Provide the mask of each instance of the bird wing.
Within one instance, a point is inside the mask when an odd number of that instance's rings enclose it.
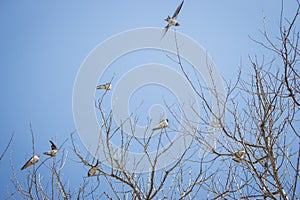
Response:
[[[164,126],[163,122],[160,122],[157,126],[157,128],[162,128]]]
[[[57,148],[55,144],[53,144],[55,143],[51,141],[51,140],[49,140],[51,144],[51,149],[53,150],[57,150]]]
[[[104,85],[99,85],[95,88],[100,89],[104,89]]]
[[[47,151],[49,152],[43,152],[43,154],[51,156],[51,154],[52,156],[51,151]]]
[[[31,157],[25,164],[26,165],[22,165],[24,166],[20,169],[22,170],[29,166],[31,163]]]
[[[242,160],[242,158],[235,157],[232,159],[236,162],[241,162]]]
[[[174,19],[176,19],[183,5],[184,1],[184,0],[182,2],[177,8],[174,13],[172,17]]]
[[[167,32],[171,25],[169,24],[164,27],[164,31],[162,37],[163,38]]]
[[[32,162],[33,158],[32,156],[23,166],[21,169],[22,170],[26,168],[31,165],[33,161]]]
[[[165,122],[163,121],[162,121],[153,129],[155,130],[163,128],[165,126]]]

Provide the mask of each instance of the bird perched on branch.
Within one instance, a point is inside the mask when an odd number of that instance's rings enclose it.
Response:
[[[168,14],[168,17],[164,20],[168,22],[169,23],[165,26],[164,30],[164,33],[162,37],[164,37],[168,30],[171,26],[180,26],[179,22],[176,20],[181,9],[183,5],[184,1],[185,0],[183,0],[179,6],[177,8],[174,13],[172,17],[171,18]]]
[[[54,145],[54,141],[53,143],[50,139],[49,141],[51,144],[51,150],[47,152],[44,152],[43,154],[53,157],[57,154],[58,150],[55,144]]]
[[[38,154],[34,154],[23,166],[21,169],[22,170],[23,170],[32,165],[38,162],[39,160],[39,155]]]
[[[112,83],[104,83],[106,84],[99,85],[95,88],[98,89],[110,90],[112,85],[110,84]]]
[[[89,169],[88,173],[88,177],[93,176],[96,172],[98,168],[98,163],[99,165],[98,159],[96,163],[96,164]]]
[[[151,130],[154,130],[152,131],[157,130],[167,127],[168,125],[169,120],[167,119],[165,119],[161,121],[156,127]]]
[[[243,160],[244,156],[245,152],[246,154],[245,150],[240,150],[234,153],[233,154],[234,158],[232,159],[236,162],[241,162]]]

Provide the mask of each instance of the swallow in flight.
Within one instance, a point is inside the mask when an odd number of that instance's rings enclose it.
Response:
[[[161,37],[164,37],[168,30],[171,26],[180,26],[179,22],[176,20],[179,13],[183,5],[184,1],[185,0],[183,0],[179,6],[177,8],[174,13],[172,17],[169,16],[165,19],[163,19],[169,23],[165,26],[163,36]]]

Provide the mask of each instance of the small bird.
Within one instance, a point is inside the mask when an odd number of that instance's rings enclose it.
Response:
[[[179,22],[176,20],[179,13],[183,5],[184,1],[185,0],[183,0],[179,6],[177,8],[174,13],[172,17],[171,18],[168,14],[168,17],[165,19],[163,19],[169,23],[165,26],[165,28],[164,33],[162,37],[164,37],[168,30],[171,26],[180,26]]]
[[[152,131],[157,130],[167,127],[168,125],[169,120],[167,119],[165,119],[161,121],[156,127],[151,130],[154,130]]]
[[[98,89],[110,90],[112,86],[112,84],[110,83],[104,83],[106,84],[99,85],[95,88]]]
[[[52,157],[56,156],[56,155],[58,151],[58,150],[55,144],[54,145],[54,141],[53,143],[50,139],[49,141],[51,144],[51,150],[47,152],[42,153],[44,154]]]
[[[22,170],[23,170],[28,167],[38,162],[39,160],[39,155],[38,154],[34,154],[25,164],[21,169]]]
[[[241,162],[243,160],[244,156],[245,152],[246,154],[245,150],[240,150],[234,153],[233,154],[234,158],[232,159],[236,162]]]
[[[88,173],[88,177],[93,176],[96,172],[98,168],[99,167],[97,167],[99,163],[98,164],[98,159],[96,163],[96,164],[89,169]]]

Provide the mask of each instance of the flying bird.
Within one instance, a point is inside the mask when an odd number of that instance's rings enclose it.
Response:
[[[161,121],[156,127],[151,130],[154,130],[152,131],[157,130],[167,127],[168,125],[169,120],[167,119],[165,119]]]
[[[51,150],[47,152],[44,152],[43,154],[53,157],[57,154],[58,150],[55,144],[54,145],[54,141],[53,143],[50,139],[49,141],[51,144]]]
[[[243,160],[244,156],[245,152],[246,154],[245,150],[240,150],[234,153],[233,154],[234,158],[232,159],[236,162],[241,162]]]
[[[163,19],[169,23],[164,27],[164,32],[162,37],[164,37],[168,30],[171,26],[180,26],[179,22],[176,20],[179,13],[183,5],[184,1],[185,0],[183,0],[179,6],[177,8],[174,13],[172,17],[171,18],[168,14],[168,17],[165,19]]]
[[[106,84],[99,85],[95,88],[98,89],[110,90],[112,85],[110,84],[112,83],[104,83]]]
[[[28,167],[38,162],[39,160],[39,155],[38,154],[34,154],[23,166],[21,169],[22,170],[23,170]]]
[[[96,163],[96,164],[89,169],[88,173],[88,177],[93,176],[96,172],[98,168],[99,167],[97,167],[99,163],[98,164],[98,159]]]

